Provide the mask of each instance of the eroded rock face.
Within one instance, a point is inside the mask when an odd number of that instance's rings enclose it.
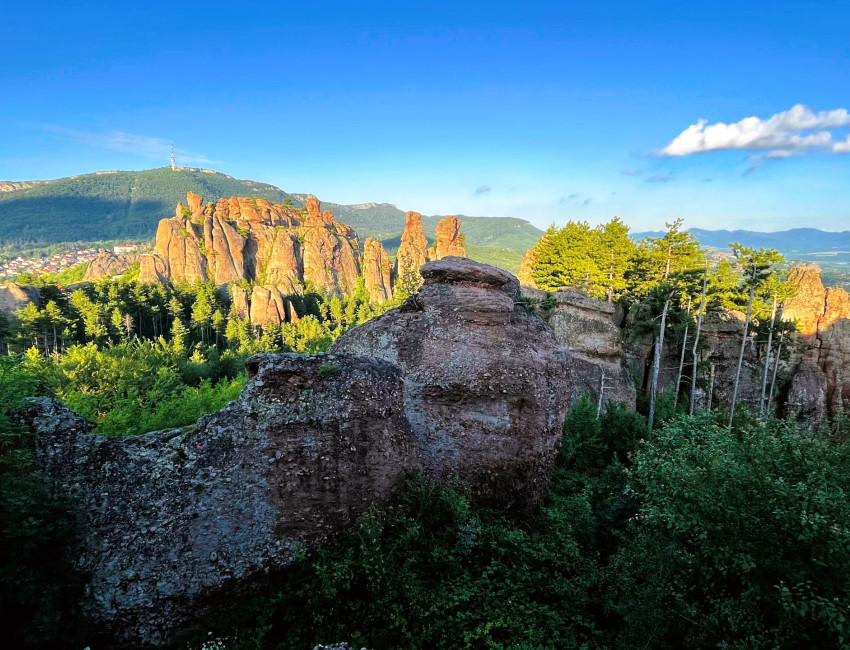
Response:
[[[265,200],[240,197],[219,200],[216,204],[204,204],[200,196],[190,192],[187,196],[187,207],[178,204],[175,216],[159,222],[153,254],[141,257],[140,282],[212,281],[221,286],[243,279],[274,287],[285,293],[301,293],[307,282],[329,293],[351,293],[360,275],[361,261],[356,233],[350,227],[336,222],[329,210],[321,214],[319,201],[311,196],[307,202],[306,217],[297,208],[269,203]]]
[[[534,248],[527,250],[521,262],[519,272],[518,278],[522,286],[533,288],[538,288],[533,278],[533,270],[536,264],[536,253]]]
[[[4,312],[8,314],[13,314],[16,310],[24,308],[28,303],[33,303],[40,306],[40,293],[37,287],[28,285],[20,285],[11,283],[0,284],[0,311]]]
[[[585,390],[597,401],[601,389],[604,400],[623,402],[633,409],[636,401],[636,389],[632,378],[625,365],[624,332],[616,322],[617,314],[614,304],[592,298],[577,290],[569,289],[548,293],[523,287],[523,295],[539,298],[554,298],[556,305],[544,312],[544,319],[552,328],[558,340],[573,353],[571,365],[571,393],[580,396]]]
[[[428,249],[427,240],[423,231],[421,214],[409,210],[406,214],[406,224],[401,237],[401,241],[396,258],[396,274],[400,279],[411,275],[418,274],[419,270],[428,259]]]
[[[36,434],[36,461],[56,493],[75,497],[81,546],[76,554],[78,568],[90,576],[81,614],[97,628],[104,630],[118,647],[162,646],[212,607],[225,607],[236,592],[246,593],[269,572],[289,566],[298,551],[309,551],[352,524],[368,507],[390,495],[405,472],[419,468],[417,450],[402,405],[402,377],[398,367],[379,359],[342,355],[255,355],[247,364],[251,378],[240,399],[189,427],[122,439],[91,434],[92,425],[49,398],[34,399],[23,420]]]
[[[404,405],[428,475],[446,484],[457,477],[474,501],[520,512],[537,503],[545,492],[570,398],[568,375],[571,362],[569,353],[559,344],[553,332],[540,319],[517,307],[520,286],[514,277],[505,271],[463,258],[449,257],[426,264],[421,270],[425,284],[419,294],[407,300],[404,305],[342,335],[331,348],[334,352],[377,356],[400,366],[404,379]]]
[[[424,288],[401,307],[344,334],[326,355],[263,354],[248,359],[249,381],[240,399],[188,427],[123,438],[107,438],[90,433],[93,426],[50,399],[34,399],[22,420],[36,435],[36,462],[54,493],[75,498],[81,546],[74,554],[79,569],[90,576],[81,615],[112,638],[114,646],[164,645],[174,641],[176,630],[187,630],[198,617],[222,608],[263,581],[263,576],[289,566],[299,550],[309,551],[350,526],[367,508],[388,498],[406,472],[420,470],[438,483],[453,484],[456,478],[473,501],[523,515],[540,502],[547,488],[569,402],[577,398],[574,359],[545,323],[522,307],[517,279],[499,269],[452,256],[423,267]]]
[[[126,272],[134,262],[139,261],[140,255],[117,254],[107,251],[102,251],[92,259],[82,279],[84,281],[96,281],[105,278],[119,276]]]
[[[392,298],[391,271],[391,264],[389,256],[381,243],[368,237],[364,243],[363,268],[364,283],[371,300],[375,302],[381,302]]]
[[[464,243],[464,238],[460,231],[461,221],[454,216],[445,216],[437,225],[435,231],[435,242],[428,252],[428,256],[430,260],[438,260],[448,256],[466,257],[467,255]]]
[[[827,414],[833,417],[847,410],[850,405],[850,296],[845,290],[838,288],[824,288],[820,276],[820,269],[814,265],[803,265],[790,270],[788,281],[795,289],[797,293],[784,304],[783,318],[797,321],[799,332],[792,337],[797,341],[797,351],[791,358],[792,392],[788,398],[788,408],[791,413],[801,408],[794,405],[803,399],[794,394],[795,386],[813,387],[815,383],[812,379],[814,368],[818,368],[823,376],[825,387],[822,396],[823,404],[807,407],[812,414]],[[813,398],[821,392],[807,389],[803,393]],[[798,381],[796,374],[804,375]]]

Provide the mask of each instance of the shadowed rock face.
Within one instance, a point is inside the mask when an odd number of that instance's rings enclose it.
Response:
[[[40,305],[40,293],[37,287],[28,285],[20,285],[11,283],[0,284],[0,311],[10,314],[13,314],[16,310],[21,309],[31,302]]]
[[[372,301],[381,302],[392,298],[391,271],[391,264],[389,256],[381,243],[368,237],[364,243],[363,272],[365,286]]]
[[[215,605],[223,606],[236,589],[247,590],[268,572],[290,565],[298,549],[309,551],[352,524],[361,513],[390,494],[404,472],[420,467],[402,404],[400,369],[379,359],[339,355],[257,355],[247,362],[251,379],[240,399],[190,427],[125,438],[108,438],[91,434],[92,425],[49,398],[35,399],[24,419],[37,434],[37,461],[56,492],[76,497],[79,535],[78,568],[90,575],[82,614],[120,643],[130,646],[166,644],[172,634]]]
[[[356,288],[361,260],[356,233],[350,227],[336,222],[329,210],[321,214],[319,202],[313,196],[308,199],[306,216],[297,208],[269,203],[265,200],[240,197],[219,200],[216,204],[204,204],[200,195],[189,192],[186,209],[179,203],[174,217],[159,222],[153,254],[141,257],[140,282],[214,281],[218,286],[245,279],[288,293],[300,292],[308,282],[330,293],[350,293]]]
[[[406,301],[404,305],[344,334],[332,346],[333,352],[375,355],[400,366],[404,379],[404,406],[423,459],[424,470],[438,482],[449,483],[456,477],[474,501],[520,512],[539,502],[546,489],[570,398],[568,378],[570,358],[543,321],[515,307],[520,292],[517,280],[507,272],[463,258],[449,257],[425,264],[421,270],[425,283],[419,294]]]

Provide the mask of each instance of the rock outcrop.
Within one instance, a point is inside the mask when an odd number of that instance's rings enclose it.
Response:
[[[40,293],[37,287],[29,285],[20,285],[11,283],[0,284],[0,311],[13,315],[16,310],[24,308],[28,303],[33,303],[40,306]]]
[[[792,268],[787,281],[795,288],[795,295],[786,301],[783,310],[783,319],[796,321],[799,332],[793,336],[797,343],[797,349],[790,361],[792,380],[788,401],[789,411],[795,413],[802,408],[814,414],[827,414],[832,417],[846,412],[850,404],[850,295],[842,288],[824,288],[820,276],[820,269],[812,264]],[[823,385],[822,404],[802,403],[822,394],[820,390],[813,387]],[[823,375],[823,382],[813,380],[815,367]]]
[[[299,553],[312,550],[352,524],[368,507],[387,498],[406,472],[423,470],[435,482],[461,486],[473,501],[523,515],[540,502],[548,484],[569,402],[577,397],[572,379],[574,359],[544,322],[524,309],[516,278],[499,269],[453,256],[423,266],[424,289],[399,307],[341,336],[327,355],[262,354],[248,359],[249,381],[239,400],[187,427],[120,439],[92,435],[92,425],[49,398],[33,399],[21,422],[35,433],[35,462],[50,484],[51,493],[74,498],[81,545],[73,555],[78,568],[89,576],[81,615],[113,639],[112,646],[164,645],[175,642],[175,631],[189,629],[194,621],[250,591],[270,573],[288,567]]]
[[[309,551],[352,524],[371,504],[381,501],[393,491],[404,473],[419,468],[417,451],[403,407],[400,368],[383,360],[345,355],[258,355],[248,360],[250,380],[240,399],[189,427],[124,438],[109,438],[91,434],[92,425],[49,398],[36,399],[23,418],[36,434],[36,460],[55,493],[73,497],[77,505],[77,526],[82,545],[75,554],[78,569],[90,575],[81,614],[95,627],[108,633],[115,646],[157,646],[172,642],[171,635],[214,607],[225,607],[236,593],[246,593],[270,572],[288,566],[300,552]]]
[[[263,199],[233,197],[206,204],[199,195],[190,192],[187,196],[187,207],[178,204],[175,216],[159,222],[153,254],[141,258],[140,282],[212,281],[221,286],[244,279],[288,293],[299,293],[309,284],[330,293],[351,293],[356,287],[360,272],[360,252],[356,234],[350,227],[336,222],[329,210],[321,214],[319,202],[313,197],[308,198],[306,213],[294,207],[270,203]]]
[[[586,390],[594,400],[598,400],[601,389],[604,400],[623,402],[634,410],[636,399],[636,387],[625,363],[624,332],[618,321],[617,309],[614,304],[592,298],[574,288],[549,293],[523,286],[523,296],[539,300],[551,299],[555,305],[542,310],[542,316],[553,330],[559,342],[572,352],[570,393],[579,396]]]
[[[538,288],[533,278],[533,271],[537,256],[534,248],[527,250],[521,262],[519,272],[518,278],[522,286],[532,288]]]
[[[82,279],[85,282],[90,282],[122,275],[129,269],[131,265],[139,261],[140,255],[124,254],[117,254],[107,251],[102,251],[91,260]]]
[[[409,210],[406,214],[406,223],[401,238],[401,242],[396,257],[396,276],[402,281],[411,276],[418,276],[419,270],[428,260],[428,243],[423,231],[421,214]]]
[[[438,482],[458,480],[474,501],[521,512],[539,501],[546,489],[568,403],[571,399],[568,378],[572,361],[551,330],[539,319],[518,307],[519,283],[505,271],[463,258],[449,257],[425,264],[421,271],[425,284],[419,294],[408,299],[404,305],[345,333],[332,345],[332,352],[375,355],[400,366],[404,380],[404,403],[426,472]]]
[[[460,233],[461,221],[454,216],[447,216],[438,222],[435,231],[435,243],[428,251],[428,258],[431,260],[438,260],[448,256],[467,257],[464,241],[465,241],[464,235]]]
[[[391,271],[391,264],[389,256],[381,243],[368,237],[364,242],[363,267],[363,274],[365,286],[372,301],[381,302],[392,298]]]

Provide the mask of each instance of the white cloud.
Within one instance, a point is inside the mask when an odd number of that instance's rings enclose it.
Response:
[[[47,128],[47,131],[71,138],[89,146],[115,151],[131,153],[153,158],[161,158],[166,163],[170,156],[171,143],[165,139],[116,131],[108,133],[94,133],[52,126]],[[212,160],[202,154],[175,147],[174,151],[178,164],[191,163],[213,163],[221,161]]]
[[[846,109],[815,112],[803,105],[799,104],[789,110],[776,114],[765,120],[755,117],[748,117],[732,124],[721,123],[708,124],[706,120],[700,120],[683,131],[658,154],[666,156],[682,156],[710,151],[727,150],[767,151],[770,158],[788,157],[791,153],[815,149],[836,153],[845,152],[843,143],[833,143],[831,129],[850,126],[850,112]]]
[[[833,152],[839,154],[843,154],[850,153],[850,136],[848,136],[846,140],[842,142],[838,142],[834,144],[832,148]]]

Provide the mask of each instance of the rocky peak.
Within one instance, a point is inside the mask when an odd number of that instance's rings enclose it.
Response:
[[[311,195],[307,199],[305,205],[307,213],[307,219],[313,221],[321,221],[321,217],[320,202],[316,197]]]
[[[533,288],[537,288],[537,287],[532,274],[536,261],[537,256],[534,248],[527,250],[521,262],[519,271],[518,278],[522,286]]]
[[[401,242],[397,254],[396,266],[397,270],[397,276],[403,277],[407,274],[418,273],[419,269],[428,259],[428,251],[427,240],[423,231],[421,214],[413,211],[407,211],[405,227],[401,237]]]
[[[191,191],[187,193],[187,202],[190,212],[195,215],[200,213],[203,200],[201,196]]]
[[[461,221],[454,216],[446,216],[437,224],[435,232],[435,244],[428,250],[430,260],[438,260],[444,257],[451,256],[466,257],[467,253],[465,248],[463,235],[460,233]]]
[[[233,197],[205,205],[200,195],[190,192],[187,196],[188,209],[178,202],[174,218],[160,220],[153,253],[141,258],[140,282],[211,281],[221,286],[244,279],[286,293],[300,292],[306,284],[310,283],[330,293],[350,293],[355,289],[360,273],[360,253],[356,233],[350,228],[335,221],[330,211],[323,212],[316,197],[308,197],[306,220],[299,209],[248,197]]]

